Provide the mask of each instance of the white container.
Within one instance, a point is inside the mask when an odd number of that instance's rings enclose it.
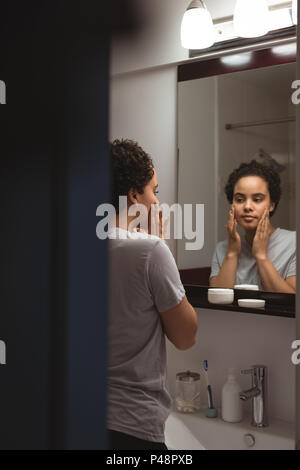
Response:
[[[219,304],[230,304],[233,302],[234,298],[234,291],[233,289],[223,288],[209,288],[208,291],[208,300],[210,303]]]
[[[200,409],[200,375],[199,373],[187,371],[188,372],[181,372],[176,374],[176,397],[175,401],[177,410],[186,413],[191,413],[196,411]]]
[[[261,299],[238,299],[238,305],[242,307],[253,308],[264,308],[265,306],[265,300]]]
[[[237,285],[238,284],[234,285],[234,289],[245,290],[253,290],[257,291],[259,290],[259,286],[258,285],[250,284],[243,284]]]
[[[222,395],[221,399],[222,403],[221,407],[222,415],[222,419],[225,421],[234,423],[235,422],[241,422],[243,415],[242,403],[240,397],[240,393],[242,390],[239,384],[236,379],[236,372],[234,368],[228,369],[228,374],[227,381],[224,385],[222,389]]]

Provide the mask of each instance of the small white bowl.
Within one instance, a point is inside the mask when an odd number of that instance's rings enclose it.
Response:
[[[259,286],[258,285],[246,284],[242,284],[238,285],[239,284],[235,285],[234,284],[234,289],[249,290],[259,290]]]
[[[208,288],[208,292],[220,294],[221,293],[230,293],[228,292],[232,293],[233,291],[233,289],[229,288]]]
[[[253,308],[264,308],[265,306],[265,300],[261,299],[238,299],[238,305],[242,307]]]
[[[230,304],[233,302],[234,298],[234,290],[232,289],[218,288],[209,288],[208,291],[208,300],[210,303],[219,304]]]

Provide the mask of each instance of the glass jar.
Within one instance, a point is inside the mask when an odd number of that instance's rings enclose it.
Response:
[[[193,372],[188,371],[184,372],[176,373],[176,396],[175,401],[177,410],[183,412],[191,413],[196,411],[200,409],[200,374]]]

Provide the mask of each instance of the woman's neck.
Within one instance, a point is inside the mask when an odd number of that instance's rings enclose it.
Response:
[[[126,214],[117,214],[116,216],[115,227],[123,229],[128,231],[128,228],[130,224],[136,217],[134,216],[129,216],[125,213]]]

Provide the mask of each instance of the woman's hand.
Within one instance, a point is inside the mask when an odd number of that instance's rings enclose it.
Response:
[[[237,231],[237,222],[235,218],[235,214],[234,205],[232,205],[230,210],[229,213],[229,217],[227,221],[227,225],[226,226],[228,234],[228,247],[227,254],[231,255],[235,255],[239,256],[239,255],[241,251],[241,241],[239,233]]]
[[[168,238],[168,229],[169,217],[163,217],[163,212],[159,208],[159,204],[152,206],[148,213],[148,222],[147,229],[141,228],[140,224],[136,227],[133,228],[133,232],[135,232],[154,235],[164,239]]]
[[[255,259],[267,259],[267,251],[269,240],[270,235],[269,222],[269,213],[267,207],[264,213],[258,223],[255,236],[254,237],[252,247],[252,254]]]

